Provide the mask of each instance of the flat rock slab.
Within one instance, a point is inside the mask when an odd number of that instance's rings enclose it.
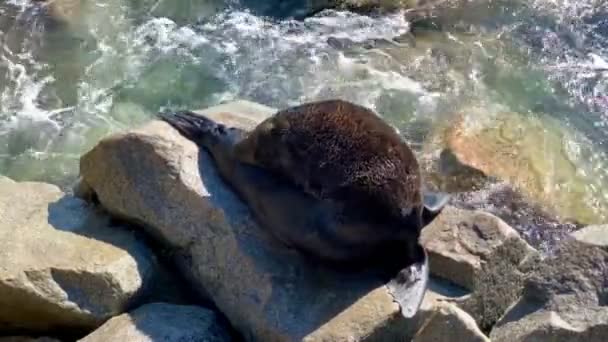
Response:
[[[338,274],[311,263],[295,252],[284,248],[257,226],[248,209],[221,180],[208,154],[164,122],[154,121],[144,127],[105,139],[81,159],[81,173],[83,180],[95,193],[101,204],[113,214],[140,224],[146,231],[171,247],[181,270],[204,295],[211,299],[232,324],[247,340],[266,341],[329,341],[402,340],[407,338],[408,324],[383,283],[366,275]],[[240,101],[205,112],[213,118],[248,130],[276,110],[271,108]]]
[[[224,328],[216,315],[213,311],[197,306],[175,305],[163,303],[153,303],[142,306],[131,312],[112,318],[95,331],[79,341],[84,342],[99,342],[114,341],[137,342],[177,342],[190,341],[219,342],[230,341],[230,336]]]
[[[550,257],[540,262],[527,280],[521,297],[495,326],[490,335],[492,341],[550,341],[555,342],[578,341],[595,342],[606,341],[608,336],[608,245],[592,244],[574,239],[563,242]]]
[[[40,183],[18,183],[0,176],[0,331],[22,330],[41,331],[65,329],[89,329],[97,326],[110,317],[121,313],[141,295],[145,294],[145,282],[156,274],[157,264],[152,254],[144,244],[127,231],[111,225],[108,218],[93,211],[83,200],[65,195],[56,186]]]

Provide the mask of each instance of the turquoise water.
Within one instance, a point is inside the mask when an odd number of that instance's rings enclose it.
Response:
[[[270,1],[258,6],[252,1],[193,0],[189,1],[105,0],[98,1],[56,0],[57,8],[26,0],[4,0],[0,5],[0,173],[19,180],[47,181],[68,187],[78,176],[78,157],[106,134],[148,122],[162,107],[201,108],[240,97],[279,108],[321,98],[341,97],[373,108],[400,129],[402,133],[419,151],[434,127],[455,110],[475,104],[531,116],[541,112],[575,131],[562,142],[576,156],[578,171],[590,180],[585,190],[602,220],[608,211],[607,171],[608,111],[608,3],[591,0],[476,1],[466,8],[452,10],[434,21],[418,22],[413,27],[401,12],[368,16],[342,11],[323,11],[305,20],[289,20],[289,14],[301,15],[304,2]]]

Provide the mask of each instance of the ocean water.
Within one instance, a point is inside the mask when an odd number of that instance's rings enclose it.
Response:
[[[398,128],[405,138],[420,151],[435,127],[456,110],[471,106],[532,116],[541,114],[560,123],[572,133],[563,135],[562,146],[584,180],[585,197],[597,212],[597,222],[608,222],[608,72],[608,2],[593,0],[472,1],[463,8],[440,12],[436,19],[409,22],[403,12],[366,15],[344,11],[326,10],[302,20],[303,1],[270,1],[261,6],[251,1],[223,0],[160,1],[143,0],[55,1],[53,5],[27,0],[3,0],[0,4],[0,174],[19,180],[47,181],[67,188],[78,176],[78,158],[106,134],[146,123],[162,108],[200,108],[235,99],[247,99],[278,108],[319,99],[340,97],[372,108]],[[471,119],[483,121],[486,114],[478,110]],[[569,191],[557,182],[553,191]]]

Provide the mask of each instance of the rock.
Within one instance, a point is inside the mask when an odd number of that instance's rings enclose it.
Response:
[[[412,341],[415,342],[460,341],[468,341],[489,342],[490,340],[479,328],[473,318],[467,313],[454,304],[445,302],[437,302],[431,305],[427,302],[423,302],[420,313],[423,324],[420,330],[418,330]]]
[[[388,10],[415,8],[420,2],[419,0],[334,0],[331,1],[334,5],[342,8],[353,9],[379,9]],[[316,0],[311,0],[314,2]]]
[[[457,209],[448,205],[433,222],[422,231],[421,242],[428,251],[431,273],[470,290],[472,294],[458,305],[472,315],[483,329],[488,328],[500,318],[509,305],[519,297],[527,264],[539,254],[520,237],[516,231],[494,215],[482,211]]]
[[[107,217],[94,211],[83,200],[65,195],[54,185],[29,182],[18,183],[0,176],[0,332],[11,330],[45,331],[70,329],[81,330],[94,328],[110,317],[122,313],[142,295],[147,294],[145,283],[154,277],[158,268],[154,257],[144,244],[131,233],[112,225]]]
[[[458,303],[464,301],[468,296],[461,289],[443,281],[431,278],[428,289],[419,311],[414,320],[413,342],[438,341],[490,341],[477,326],[474,318],[462,309],[458,307]]]
[[[438,10],[457,7],[464,5],[467,1],[459,0],[309,0],[309,5],[312,9],[331,8],[336,8],[363,11],[377,10],[386,11],[392,11],[401,9],[413,11],[423,11]]]
[[[544,253],[551,253],[554,247],[565,237],[572,232],[583,227],[577,224],[562,222],[554,215],[537,203],[533,203],[510,185],[504,182],[485,185],[484,189],[473,191],[467,191],[455,194],[450,203],[459,208],[473,210],[482,210],[498,217],[517,230],[520,234],[530,245]]]
[[[43,4],[47,12],[53,19],[63,23],[70,23],[77,19],[82,13],[83,1],[81,0],[33,0]]]
[[[429,252],[430,268],[432,273],[470,290],[474,290],[475,284],[483,263],[490,259],[497,249],[509,241],[514,241],[513,248],[517,249],[521,259],[517,260],[516,264],[520,262],[528,255],[536,251],[524,241],[515,230],[494,215],[480,211],[470,211],[447,206],[437,218],[421,232],[421,242]]]
[[[585,227],[571,234],[576,239],[580,241],[588,244],[607,247],[608,245],[608,225],[594,225]]]
[[[524,115],[504,111],[500,108],[483,109],[476,107],[464,108],[453,120],[447,120],[445,127],[438,129],[436,138],[442,148],[448,151],[447,156],[453,155],[456,162],[480,171],[484,174],[512,184],[529,198],[546,207],[562,221],[571,221],[587,224],[603,223],[608,217],[608,201],[601,191],[608,186],[601,173],[604,168],[599,152],[594,150],[593,145],[580,133],[562,124],[546,115]]]
[[[608,245],[599,246],[571,239],[562,243],[551,256],[536,265],[534,270],[525,282],[522,296],[497,323],[490,335],[492,341],[581,341],[594,342],[605,341],[608,334],[608,266]]]
[[[169,246],[181,270],[201,293],[211,300],[247,340],[269,341],[366,340],[395,340],[407,338],[409,321],[404,319],[384,284],[364,274],[339,274],[309,262],[294,251],[286,249],[256,225],[248,209],[220,179],[209,156],[164,122],[154,121],[142,128],[106,138],[81,158],[81,175],[102,205],[112,214],[140,224],[148,233]],[[229,125],[250,128],[276,110],[271,108],[240,101],[204,111],[208,115]]]
[[[79,341],[84,342],[124,341],[133,342],[150,342],[159,341],[168,342],[197,341],[214,342],[231,341],[228,333],[222,326],[216,314],[212,311],[201,307],[181,305],[172,305],[164,303],[153,303],[142,306],[131,312],[110,319],[99,328]]]

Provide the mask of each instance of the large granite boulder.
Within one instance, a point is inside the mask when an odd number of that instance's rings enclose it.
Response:
[[[150,250],[130,232],[112,225],[107,217],[94,211],[83,200],[65,195],[56,186],[42,183],[19,183],[0,176],[0,334],[4,331],[57,331],[67,329],[84,330],[96,327],[112,316],[122,313],[142,295],[147,295],[146,282],[157,274],[158,266]]]
[[[572,239],[563,242],[551,256],[539,263],[526,281],[522,296],[499,321],[491,332],[492,341],[581,341],[594,342],[605,341],[608,333],[608,246],[605,242],[604,234],[600,234],[602,239],[590,243],[586,237],[597,234],[597,227],[592,227],[590,232],[583,231],[576,234],[580,240]]]
[[[169,342],[195,341],[216,342],[231,341],[229,333],[225,330],[217,316],[213,311],[201,307],[182,305],[174,305],[163,303],[153,303],[142,306],[135,310],[110,319],[99,328],[79,341],[84,342],[126,341],[131,342],[154,342],[158,341]]]
[[[517,250],[518,260],[516,260],[514,266],[520,263],[528,256],[536,252],[516,231],[496,216],[479,210],[469,210],[459,209],[448,205],[437,218],[421,232],[421,242],[429,254],[431,272],[435,275],[446,279],[470,290],[474,290],[483,264],[490,260],[498,248],[508,243],[512,243],[512,248]]]
[[[302,258],[297,252],[286,249],[257,226],[248,209],[221,180],[208,154],[164,122],[154,121],[141,128],[104,139],[81,159],[81,173],[84,183],[94,192],[92,196],[114,215],[138,223],[150,234],[166,244],[172,251],[178,266],[202,294],[210,298],[236,329],[248,340],[268,341],[367,340],[403,340],[411,330],[384,283],[364,274],[338,274]],[[205,114],[231,125],[249,129],[272,113],[274,109],[246,102],[236,102],[207,110]]]
[[[442,212],[432,223],[422,231],[421,242],[429,252],[430,273],[470,290],[471,294],[464,300],[460,301],[459,306],[471,314],[475,318],[482,328],[487,329],[499,319],[512,302],[519,297],[527,267],[538,256],[538,252],[522,239],[516,231],[496,216],[479,210],[466,210],[448,206]]]
[[[33,0],[36,2],[41,3],[46,10],[46,13],[53,19],[63,23],[70,23],[77,19],[82,13],[83,1],[81,0]]]

